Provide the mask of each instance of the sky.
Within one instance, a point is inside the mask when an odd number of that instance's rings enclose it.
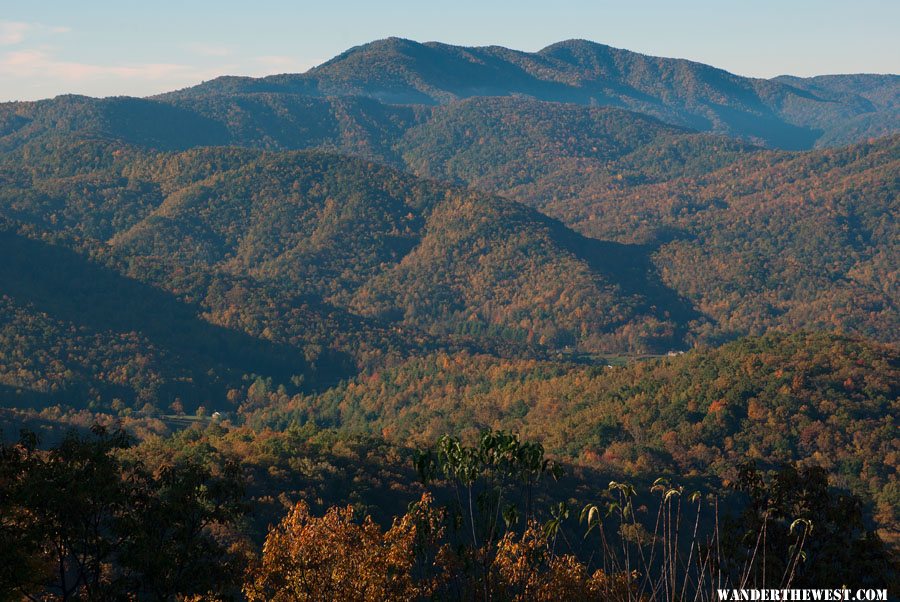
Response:
[[[40,99],[68,93],[102,96],[125,95],[144,96],[188,86],[225,74],[258,76],[289,72],[303,72],[350,47],[390,36],[463,45],[499,45],[532,52],[563,39],[582,38],[647,54],[696,60],[746,76],[767,77],[783,74],[806,76],[833,73],[900,73],[900,3],[896,0],[667,0],[518,0],[514,1],[466,0],[432,2],[404,0],[332,0],[328,2],[256,0],[252,2],[171,0],[114,1],[0,0],[0,101]]]

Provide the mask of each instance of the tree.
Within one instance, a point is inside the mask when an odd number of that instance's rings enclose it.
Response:
[[[862,502],[858,496],[837,490],[829,486],[827,472],[821,468],[788,464],[768,473],[761,471],[753,461],[740,466],[739,475],[734,487],[749,497],[746,507],[736,518],[726,523],[722,539],[730,548],[722,554],[734,569],[752,557],[748,588],[762,582],[767,587],[875,587],[896,586],[898,576],[896,562],[877,535],[866,527]]]
[[[297,602],[309,600],[339,600],[365,602],[369,600],[406,601],[429,596],[433,591],[435,582],[417,571],[423,561],[434,569],[434,549],[441,534],[441,514],[433,508],[431,497],[427,494],[404,516],[396,521],[386,533],[368,516],[360,523],[354,521],[353,506],[330,508],[323,517],[312,517],[305,502],[299,502],[285,518],[269,532],[264,545],[262,557],[249,572],[244,591],[249,601]]]
[[[215,475],[209,466],[185,460],[151,473],[140,463],[125,463],[119,453],[130,445],[131,439],[120,427],[111,431],[95,425],[90,436],[70,431],[58,446],[44,452],[37,448],[37,436],[24,432],[18,444],[0,446],[0,547],[0,593],[37,600],[112,599],[127,592],[145,594],[164,601],[181,595],[230,593],[243,568],[241,554],[222,543],[216,529],[230,529],[247,510],[243,503],[243,478],[237,465],[227,464]]]
[[[7,476],[5,500],[12,519],[5,527],[13,533],[12,538],[23,544],[28,564],[38,570],[4,576],[11,581],[4,589],[14,589],[30,597],[40,583],[41,599],[69,600],[75,597],[100,598],[116,589],[116,576],[105,570],[106,565],[113,560],[121,542],[115,521],[128,510],[127,484],[122,478],[113,451],[129,446],[129,437],[120,428],[111,432],[100,426],[94,426],[91,438],[72,432],[65,436],[59,446],[46,453],[36,451],[37,437],[24,432],[17,447],[4,453],[4,472]]]
[[[193,460],[183,460],[162,468],[154,476],[138,468],[137,484],[131,493],[131,508],[120,520],[118,527],[124,538],[117,558],[129,577],[129,587],[136,591],[149,593],[158,600],[169,600],[178,595],[202,595],[212,592],[227,592],[239,586],[241,572],[246,559],[240,545],[226,545],[216,537],[216,529],[227,531],[249,511],[243,500],[244,490],[242,475],[238,464],[227,462],[218,475],[213,475],[209,468]]]
[[[22,528],[29,519],[21,503],[24,494],[23,487],[24,482],[23,475],[29,472],[35,462],[34,453],[37,442],[36,437],[24,432],[18,443],[11,445],[0,442],[0,600],[14,599],[28,596],[36,589],[36,585],[49,568],[38,552],[40,542],[36,530]]]

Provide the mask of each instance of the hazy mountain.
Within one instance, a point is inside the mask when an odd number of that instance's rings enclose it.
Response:
[[[866,128],[857,128],[852,139],[845,123],[875,112],[896,125],[897,103],[877,98],[897,98],[897,76],[857,75],[853,87],[834,78],[803,80],[791,78],[762,79],[746,78],[693,61],[648,56],[583,40],[563,41],[531,54],[495,46],[470,48],[392,38],[358,46],[303,74],[284,74],[259,79],[226,77],[163,96],[169,98],[256,92],[273,92],[319,96],[367,96],[390,104],[436,104],[473,96],[524,96],[542,100],[582,104],[617,106],[652,115],[670,123],[697,130],[725,133],[780,148],[793,149],[809,148],[822,139],[830,144],[845,143],[870,134]],[[832,130],[843,131],[844,135],[829,135]]]
[[[762,149],[724,136],[695,133],[628,110],[509,98],[472,98],[435,107],[426,120],[406,131],[396,148],[406,169],[422,176],[460,182],[487,191],[496,192],[537,207],[566,198],[581,191],[623,187],[705,174]]]
[[[773,79],[817,94],[822,94],[828,92],[841,95],[844,100],[863,98],[870,102],[873,109],[895,109],[900,107],[900,75],[886,74],[845,74],[843,75],[826,75],[804,78],[792,76],[780,76]]]
[[[321,147],[396,162],[393,148],[408,129],[428,119],[433,106],[473,97],[516,97],[586,106],[606,106],[628,109],[689,130],[725,134],[772,147],[792,149],[840,145],[900,130],[900,76],[859,74],[802,78],[783,76],[769,80],[741,77],[707,65],[684,60],[653,57],[581,40],[562,41],[533,54],[496,47],[468,48],[390,38],[353,48],[304,74],[286,74],[257,79],[228,76],[152,99],[61,97],[47,101],[0,104],[0,148],[8,148],[50,133],[76,132],[106,136],[163,149],[182,149],[197,145],[230,144],[287,149]]]

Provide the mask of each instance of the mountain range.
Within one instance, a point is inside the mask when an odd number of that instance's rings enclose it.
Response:
[[[741,77],[713,67],[685,60],[652,57],[583,40],[561,41],[532,54],[496,46],[473,48],[389,38],[351,49],[302,75],[280,75],[263,78],[219,78],[160,98],[192,99],[210,94],[273,93],[321,97],[340,96],[362,96],[393,104],[441,104],[476,96],[518,96],[549,101],[590,105],[617,106],[654,116],[664,121],[696,130],[732,134],[785,149],[807,149],[821,139],[830,144],[849,141],[850,135],[867,136],[895,129],[898,123],[898,76],[837,76],[807,79],[781,77],[770,80]]]
[[[389,359],[443,347],[531,357],[663,352],[781,328],[835,330],[895,343],[898,334],[897,135],[899,77],[867,75],[749,79],[689,61],[650,57],[585,41],[565,41],[532,54],[496,47],[466,48],[392,38],[353,48],[305,74],[250,78],[225,77],[150,99],[66,97],[0,106],[0,218],[11,262],[3,286],[10,347],[22,329],[35,333],[35,354],[7,352],[4,384],[34,393],[89,391],[94,400],[110,385],[135,404],[145,381],[195,383],[168,398],[188,396],[209,403],[252,373],[301,387],[318,387]],[[107,356],[103,371],[79,353],[87,338],[145,340],[149,359],[137,370]],[[79,283],[99,279],[132,318],[108,325],[75,307],[106,307]],[[238,345],[252,355],[233,359],[229,345],[199,346],[158,334],[168,319],[179,330],[214,339],[232,332],[256,342]],[[29,263],[58,280],[28,278]],[[138,300],[161,295],[150,309]]]
[[[0,136],[6,138],[19,131],[19,139],[48,128],[55,131],[90,130],[119,135],[170,148],[204,144],[234,143],[299,148],[358,136],[370,143],[396,138],[400,132],[427,119],[433,107],[473,97],[511,97],[588,106],[618,107],[657,118],[663,122],[701,132],[722,133],[767,146],[791,150],[840,145],[896,131],[900,122],[900,76],[859,74],[802,78],[783,76],[768,80],[743,77],[703,64],[677,59],[652,57],[582,40],[562,41],[533,54],[494,46],[471,48],[391,38],[356,47],[303,74],[288,74],[257,78],[227,76],[150,99],[111,99],[98,103],[85,98],[65,97],[33,103],[6,103],[0,117]]]
[[[768,463],[815,463],[866,500],[884,533],[897,535],[897,345],[900,340],[900,76],[867,74],[752,79],[688,61],[647,56],[581,40],[560,42],[533,54],[498,47],[468,48],[391,38],[351,49],[307,73],[254,78],[225,77],[150,98],[65,96],[39,101],[0,104],[0,423],[22,419],[54,429],[95,419],[124,421],[140,432],[166,433],[216,410],[243,424],[233,455],[253,458],[261,483],[297,473],[293,447],[272,454],[265,437],[290,440],[303,429],[329,440],[340,456],[344,437],[379,437],[391,455],[451,432],[473,441],[482,429],[510,429],[534,438],[566,463],[642,478],[665,473],[728,481],[744,456]],[[271,518],[279,516],[279,490],[258,493]]]

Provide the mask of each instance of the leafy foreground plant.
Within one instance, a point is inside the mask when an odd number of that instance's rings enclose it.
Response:
[[[648,514],[653,526],[637,517],[638,493],[632,485],[613,481],[608,486],[614,500],[585,506],[579,519],[587,528],[586,538],[596,531],[601,552],[600,561],[604,572],[621,576],[627,584],[622,600],[719,600],[717,589],[780,589],[801,588],[884,587],[896,585],[896,563],[874,532],[864,530],[860,498],[828,489],[826,472],[817,468],[799,468],[789,464],[767,475],[751,464],[741,466],[739,479],[731,486],[751,498],[737,516],[720,517],[718,497],[690,493],[660,477],[649,490],[656,498],[656,515]],[[731,498],[730,504],[743,502]]]
[[[443,437],[433,450],[416,453],[415,464],[424,483],[445,485],[427,493],[385,532],[368,517],[361,524],[354,521],[352,508],[332,508],[322,518],[313,517],[302,502],[268,535],[261,560],[251,569],[244,591],[251,600],[367,600],[454,599],[477,600],[717,600],[716,589],[862,586],[893,587],[895,571],[890,555],[875,535],[863,530],[859,499],[829,490],[824,471],[787,466],[769,476],[750,465],[743,467],[733,488],[750,496],[741,514],[720,520],[718,497],[685,492],[684,488],[660,478],[644,494],[628,483],[611,482],[599,502],[586,505],[579,516],[584,542],[567,535],[574,518],[567,503],[535,504],[534,487],[547,477],[560,475],[559,468],[544,458],[542,447],[505,432],[485,432],[475,446],[466,446],[454,437]],[[435,502],[442,494],[450,500],[443,506]]]
[[[351,506],[330,508],[319,518],[301,501],[268,534],[260,556],[254,559],[238,526],[246,512],[242,471],[209,446],[199,445],[188,453],[172,453],[164,447],[128,449],[131,440],[121,431],[96,427],[90,436],[71,434],[50,451],[38,450],[36,437],[26,433],[16,445],[0,445],[0,600],[240,600],[422,600],[714,600],[716,588],[871,587],[897,589],[895,563],[876,535],[866,531],[859,499],[832,490],[823,470],[788,466],[769,474],[752,465],[742,466],[727,505],[738,513],[719,517],[719,497],[687,494],[682,487],[660,478],[648,489],[614,481],[581,511],[579,524],[569,502],[549,503],[545,484],[562,473],[538,445],[506,432],[484,432],[474,447],[444,436],[432,450],[417,453],[414,462],[429,489],[386,529],[367,516],[361,522]]]

